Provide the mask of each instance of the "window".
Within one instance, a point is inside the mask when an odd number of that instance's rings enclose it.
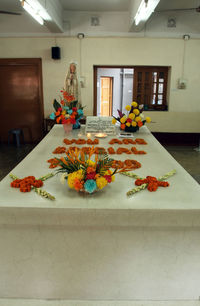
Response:
[[[106,77],[112,78],[112,89],[110,93],[109,104],[109,114],[116,116],[118,115],[117,109],[124,110],[125,106],[133,100],[137,101],[140,105],[144,105],[144,110],[167,110],[167,104],[166,97],[167,89],[168,71],[168,67],[146,66],[94,66],[94,110],[93,114],[99,116],[105,115],[102,111],[102,103],[103,103],[101,97],[102,97],[102,92],[101,79]]]
[[[139,104],[143,104],[145,110],[166,110],[167,108],[166,97],[167,87],[168,67],[134,67],[134,80],[133,100],[137,101]]]

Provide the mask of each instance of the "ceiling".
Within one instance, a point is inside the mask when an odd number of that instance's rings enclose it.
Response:
[[[27,13],[22,8],[19,0],[0,0],[0,11],[9,11],[18,13],[22,14],[18,16],[12,15],[0,14],[0,35],[4,36],[14,34],[19,35],[24,33],[29,34],[33,34],[35,33],[39,35],[45,34],[50,35],[51,31],[47,27],[41,26]],[[60,6],[63,14],[62,15],[63,22],[67,22],[65,16],[70,16],[70,13],[78,19],[79,14],[90,14],[94,13],[98,15],[103,13],[108,14],[117,14],[117,16],[115,23],[122,13],[123,18],[127,19],[129,12],[130,0],[53,0],[55,5],[57,2]],[[169,14],[174,16],[178,15],[183,14],[185,19],[190,14],[195,14],[196,22],[196,28],[200,22],[200,13],[196,13],[195,11],[169,11],[175,9],[182,9],[195,8],[200,6],[200,0],[160,0],[160,2],[155,10],[160,12],[156,14]],[[93,26],[93,31],[97,30],[97,33],[99,33],[99,28],[94,28]],[[119,23],[123,24],[123,20],[118,19]],[[41,0],[45,3],[51,0]],[[74,22],[69,26],[72,28]],[[111,20],[109,20],[109,27],[111,23]],[[112,18],[112,15],[109,15],[109,18]],[[199,35],[200,33],[200,25],[199,27]],[[168,13],[164,11],[169,10]],[[133,1],[139,1],[137,0],[131,0]],[[190,16],[191,20],[193,18]],[[116,26],[112,26],[113,28]]]
[[[64,0],[60,0],[61,3],[63,8],[66,10],[81,11],[128,11],[129,7],[129,0],[70,0],[72,1]]]

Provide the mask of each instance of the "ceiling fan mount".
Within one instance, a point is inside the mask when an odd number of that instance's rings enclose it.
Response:
[[[160,10],[156,10],[154,11],[158,13],[165,12],[170,12],[174,11],[172,12],[181,11],[195,11],[199,13],[200,13],[200,6],[199,6],[195,8],[191,8],[179,9],[166,9]]]
[[[14,12],[8,11],[0,10],[0,14],[14,15],[21,15],[21,13]]]

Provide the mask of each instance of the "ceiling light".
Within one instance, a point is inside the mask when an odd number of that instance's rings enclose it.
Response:
[[[142,0],[142,1],[139,7],[134,19],[136,27],[142,20],[143,22],[147,21],[150,16],[156,7],[160,0]]]
[[[51,18],[47,12],[40,4],[37,0],[20,0],[21,2],[22,7],[36,20],[42,25],[44,24],[44,20],[51,20]]]
[[[47,10],[37,1],[39,0],[26,0],[26,1],[40,16],[41,17],[45,20],[51,20],[51,18],[47,12]]]

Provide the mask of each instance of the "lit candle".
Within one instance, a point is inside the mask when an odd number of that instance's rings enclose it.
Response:
[[[108,137],[107,136],[107,134],[103,133],[99,133],[95,134],[95,137],[102,138]]]

